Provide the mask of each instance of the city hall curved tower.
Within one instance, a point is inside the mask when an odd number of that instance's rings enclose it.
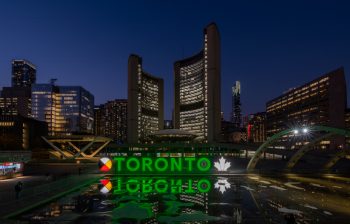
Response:
[[[185,130],[197,135],[199,141],[207,143],[216,142],[220,140],[221,119],[221,98],[220,93],[221,89],[220,48],[220,37],[216,24],[212,23],[204,29],[204,38],[203,49],[198,53],[192,56],[176,62],[174,64],[175,87],[174,100],[174,124],[175,128]]]
[[[128,126],[127,139],[129,143],[146,143],[150,141],[149,136],[155,132],[163,128],[164,119],[163,104],[164,93],[163,86],[163,79],[154,76],[142,70],[142,58],[136,55],[130,55],[128,62]]]

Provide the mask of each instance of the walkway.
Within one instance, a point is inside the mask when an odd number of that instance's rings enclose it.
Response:
[[[46,180],[46,177],[41,176],[25,177],[17,179],[1,181],[0,184],[0,217],[5,218],[18,214],[28,209],[36,207],[43,203],[48,202],[54,199],[59,196],[63,195],[68,192],[76,190],[98,179],[100,175],[96,174],[86,174],[82,175],[73,175],[62,178],[55,181]],[[18,200],[17,201],[15,197],[14,186],[20,180],[23,184],[23,189]]]

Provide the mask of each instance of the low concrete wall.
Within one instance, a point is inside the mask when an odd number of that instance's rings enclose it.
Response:
[[[97,163],[83,163],[79,164],[75,163],[27,163],[26,165],[25,163],[23,174],[26,175],[45,175],[47,174],[60,176],[62,175],[66,175],[79,174],[79,168],[81,169],[81,173],[84,174],[95,174],[100,173],[98,169],[98,167]]]

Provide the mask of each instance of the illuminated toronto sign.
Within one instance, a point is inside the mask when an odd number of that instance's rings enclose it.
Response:
[[[106,157],[104,157],[100,159],[98,164],[99,168],[100,171],[104,172],[108,172],[112,167],[112,161],[108,158]]]
[[[114,176],[107,177],[108,179],[101,180],[100,187],[100,192],[102,193],[125,194],[123,193],[136,194],[142,193],[147,194],[151,193],[162,194],[189,194],[206,193],[211,190],[212,184],[207,177],[214,173],[226,173],[231,166],[231,163],[222,157],[216,161],[211,158],[202,156],[192,157],[161,157],[139,156],[118,156],[111,159],[105,157],[100,160],[99,166],[100,170],[105,172],[110,170],[114,166]],[[214,187],[223,194],[226,190],[230,188],[230,182],[220,180],[215,183]]]
[[[208,173],[212,167],[212,163],[210,159],[206,157],[114,157],[114,162],[115,170],[117,174],[153,174],[151,173],[160,174],[164,174],[168,175],[177,174],[186,174],[184,173],[193,174]]]

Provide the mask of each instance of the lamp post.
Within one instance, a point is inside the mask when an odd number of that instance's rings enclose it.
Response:
[[[76,160],[76,161],[78,168],[78,174],[80,177],[81,173],[80,160]]]
[[[304,134],[308,134],[309,133],[309,129],[306,127],[302,127],[304,128],[297,129],[293,129],[292,131],[294,135],[298,135],[299,133]]]

